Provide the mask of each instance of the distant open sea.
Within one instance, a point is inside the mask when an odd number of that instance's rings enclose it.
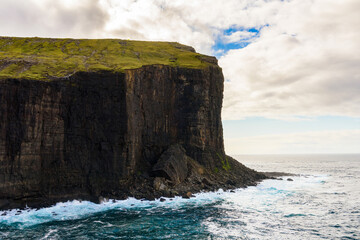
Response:
[[[123,201],[111,201],[100,204],[96,204],[85,201],[74,201],[58,204],[52,207],[40,209],[14,210],[0,213],[0,239],[360,239],[360,155],[240,155],[234,157],[247,166],[260,171],[274,171],[301,174],[290,178],[294,181],[287,181],[288,176],[280,180],[266,180],[254,187],[239,189],[234,192],[221,191],[209,193],[200,193],[190,199],[175,198],[164,201],[142,201],[131,198]]]

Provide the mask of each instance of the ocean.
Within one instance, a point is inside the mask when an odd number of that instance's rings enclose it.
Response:
[[[70,201],[47,208],[4,211],[0,212],[0,239],[360,239],[360,155],[240,155],[234,157],[247,166],[260,171],[297,173],[297,176],[285,177],[280,180],[266,180],[255,186],[236,190],[232,192],[220,190],[216,192],[194,194],[195,198],[185,199],[178,197],[172,199],[149,201],[130,198],[122,201],[110,201],[99,204],[83,201]]]

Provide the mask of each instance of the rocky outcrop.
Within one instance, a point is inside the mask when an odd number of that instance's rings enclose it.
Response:
[[[187,166],[189,161],[184,149],[179,145],[171,145],[160,157],[157,162],[152,169],[153,175],[166,178],[171,181],[174,185],[178,184],[182,182],[187,178],[189,170]]]
[[[212,65],[202,69],[179,68],[162,65],[149,65],[137,69],[127,70],[123,73],[107,71],[97,72],[78,72],[68,77],[44,81],[9,78],[0,80],[0,209],[29,206],[44,206],[70,199],[85,199],[97,202],[100,197],[123,199],[130,196],[151,199],[162,196],[185,195],[189,192],[221,188],[233,188],[252,184],[266,176],[247,168],[224,154],[221,118],[221,111],[223,92],[223,76],[220,68]]]

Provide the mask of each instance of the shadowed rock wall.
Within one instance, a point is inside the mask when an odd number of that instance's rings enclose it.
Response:
[[[201,70],[169,67],[161,65],[152,65],[120,73],[105,72],[97,73],[78,73],[66,79],[59,79],[48,82],[18,79],[0,79],[0,208],[22,207],[26,204],[33,206],[49,205],[57,201],[79,198],[96,201],[101,196],[124,198],[130,195],[149,198],[156,196],[151,194],[152,183],[156,174],[152,169],[164,151],[174,144],[180,144],[190,158],[206,170],[221,169],[221,165],[217,154],[224,155],[221,119],[221,110],[223,94],[223,76],[220,68],[211,66]]]

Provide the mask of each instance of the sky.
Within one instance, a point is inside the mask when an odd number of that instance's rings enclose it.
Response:
[[[217,56],[225,78],[225,85],[222,114],[224,133],[225,149],[228,154],[298,154],[321,153],[360,153],[360,0],[194,0],[190,1],[166,0],[0,0],[0,36],[75,38],[113,38],[160,41],[175,41],[192,46],[200,53]]]

